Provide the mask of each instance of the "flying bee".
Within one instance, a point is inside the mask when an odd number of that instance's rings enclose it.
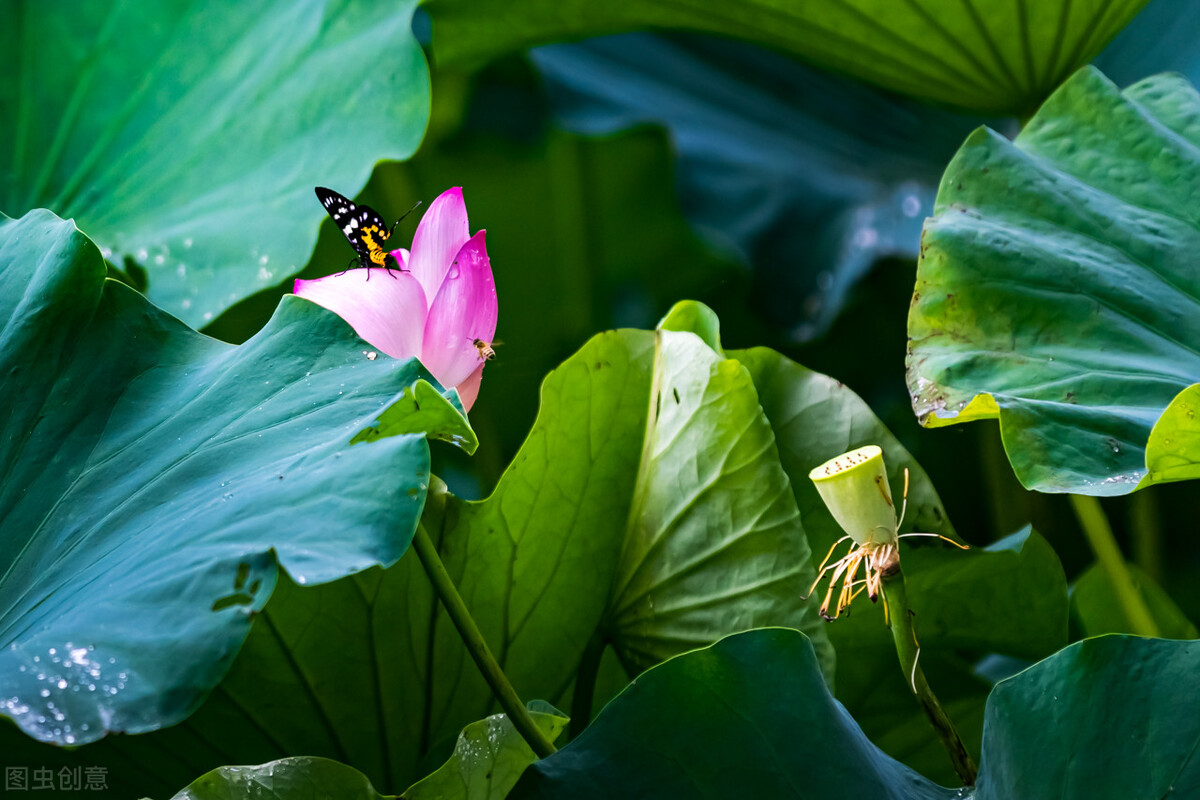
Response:
[[[485,361],[494,359],[496,354],[493,346],[499,345],[501,342],[488,342],[478,338],[475,338],[472,343],[477,350],[481,359]]]

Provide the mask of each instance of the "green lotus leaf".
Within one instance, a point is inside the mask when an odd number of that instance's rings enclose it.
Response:
[[[1146,462],[1147,472],[1140,485],[1200,478],[1200,384],[1193,384],[1179,393],[1171,402],[1151,430],[1146,447]]]
[[[1121,92],[1094,69],[1081,70],[1047,101],[1014,142],[981,128],[966,141],[943,177],[934,217],[927,222],[909,321],[908,386],[918,418],[929,427],[998,416],[1005,448],[1018,480],[1029,489],[1097,495],[1125,494],[1153,482],[1193,477],[1196,445],[1191,419],[1200,361],[1200,275],[1193,256],[1200,244],[1200,96],[1178,76],[1155,76]]]
[[[40,206],[76,220],[119,268],[131,259],[147,277],[147,294],[157,305],[197,327],[238,301],[299,271],[310,257],[324,211],[313,195],[313,185],[327,185],[351,196],[364,185],[376,160],[408,158],[423,136],[430,105],[428,69],[410,27],[416,0],[389,3],[338,3],[327,0],[191,3],[178,0],[141,4],[72,0],[43,6],[18,1],[6,7],[5,25],[0,28],[0,66],[8,79],[0,83],[0,209],[15,216]]]
[[[442,394],[434,385],[424,380],[419,380],[411,386],[404,389],[402,396],[388,407],[371,426],[361,431],[351,440],[351,444],[373,441],[392,436],[414,433],[455,444],[468,453],[474,453],[478,445],[478,439],[466,419],[456,391],[453,400]],[[379,354],[371,355],[376,351],[368,350],[366,354],[372,360]]]
[[[402,796],[408,800],[504,800],[527,766],[537,760],[534,752],[504,714],[497,714],[465,727],[457,740],[453,754],[446,764],[405,791]],[[565,728],[569,719],[548,704],[533,700],[529,705],[533,720],[552,742]]]
[[[224,766],[203,775],[173,797],[172,800],[242,800],[247,797],[259,800],[310,800],[316,798],[337,798],[341,800],[384,800],[362,773],[348,766],[329,759],[305,756],[287,758],[256,766]]]
[[[429,376],[415,360],[365,359],[362,342],[340,318],[300,298],[287,298],[265,329],[242,346],[231,346],[198,334],[121,283],[106,279],[100,251],[69,222],[39,210],[19,220],[0,220],[0,373],[5,377],[0,410],[8,433],[0,452],[4,480],[0,501],[0,711],[36,739],[66,744],[90,742],[114,731],[141,732],[176,723],[192,712],[224,675],[276,583],[280,565],[301,583],[325,583],[374,565],[392,565],[406,550],[425,500],[429,466],[428,444],[419,432],[351,446],[353,436],[378,418],[406,387]]]
[[[958,797],[957,792],[939,787],[881,752],[871,743],[824,685],[812,647],[801,633],[784,629],[761,629],[731,636],[705,649],[679,656],[647,672],[612,701],[582,734],[557,753],[530,766],[510,798],[633,798],[666,797],[844,798],[856,797],[907,800]]]
[[[1200,738],[1200,704],[1192,693],[1182,692],[1200,668],[1200,643],[1112,635],[1081,641],[997,686],[988,699],[980,774],[973,800],[997,800],[1021,797],[1087,798],[1188,797],[1200,790],[1200,763],[1193,757]]]
[[[838,2],[759,0],[715,7],[700,0],[684,0],[667,4],[644,0],[599,5],[582,0],[524,0],[516,3],[497,0],[432,0],[427,4],[434,24],[434,49],[439,60],[476,62],[537,44],[647,28],[679,29],[711,33],[752,41],[900,93],[942,104],[991,113],[1025,114],[1033,110],[1065,77],[1090,60],[1138,13],[1148,0],[1047,0],[1035,3],[1005,4],[916,0],[900,4],[889,0],[842,0]]]
[[[768,797],[772,798],[865,797],[910,800],[1033,798],[1111,798],[1189,796],[1200,789],[1200,764],[1193,756],[1200,733],[1200,702],[1181,690],[1200,667],[1200,643],[1112,636],[1082,641],[997,685],[988,699],[982,760],[975,789],[940,787],[883,754],[828,693],[805,638],[793,630],[767,629],[734,635],[710,647],[679,656],[647,672],[613,701],[583,734],[555,754],[530,766],[510,798]]]

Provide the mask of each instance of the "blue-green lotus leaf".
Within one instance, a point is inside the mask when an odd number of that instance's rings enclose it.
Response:
[[[424,503],[429,469],[428,444],[419,432],[351,446],[351,438],[371,424],[413,383],[429,376],[415,360],[367,359],[364,345],[340,318],[304,300],[288,297],[263,331],[240,347],[201,336],[106,274],[100,251],[70,223],[41,210],[18,220],[0,220],[0,411],[5,433],[0,449],[0,711],[36,739],[81,744],[114,731],[141,732],[177,722],[191,713],[225,673],[274,587],[281,565],[300,583],[324,583],[376,564],[392,564],[405,552]]]
[[[915,412],[928,427],[998,416],[1006,452],[1022,485],[1040,491],[1108,495],[1125,494],[1150,483],[1196,476],[1196,435],[1186,427],[1188,390],[1200,377],[1200,273],[1194,256],[1200,246],[1200,95],[1179,76],[1159,75],[1121,91],[1093,69],[1084,69],[1052,96],[1013,142],[982,128],[969,138],[945,172],[934,217],[927,222],[909,321],[908,382]]]
[[[581,736],[553,755],[532,765],[510,795],[512,799],[543,798],[761,797],[766,798],[879,798],[913,800],[1044,798],[1122,800],[1135,797],[1190,797],[1200,790],[1200,762],[1193,756],[1200,737],[1200,701],[1184,690],[1200,667],[1200,643],[1110,636],[1079,642],[996,686],[988,699],[982,757],[976,787],[944,788],[881,753],[821,682],[812,650],[799,632],[765,628],[728,637],[715,645],[677,657],[648,672],[613,701]]]

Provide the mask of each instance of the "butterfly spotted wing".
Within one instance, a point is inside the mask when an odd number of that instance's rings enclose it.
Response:
[[[383,219],[374,209],[364,205],[358,205],[339,193],[323,187],[315,187],[315,192],[326,211],[340,229],[357,253],[360,266],[369,267],[386,267],[388,252],[384,245],[391,233]]]

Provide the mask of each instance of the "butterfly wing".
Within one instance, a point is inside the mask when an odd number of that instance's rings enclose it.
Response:
[[[369,206],[357,205],[341,194],[323,187],[315,187],[316,195],[331,218],[354,248],[358,256],[362,266],[375,266],[384,267],[388,253],[384,245],[390,235],[390,231],[379,214]]]

